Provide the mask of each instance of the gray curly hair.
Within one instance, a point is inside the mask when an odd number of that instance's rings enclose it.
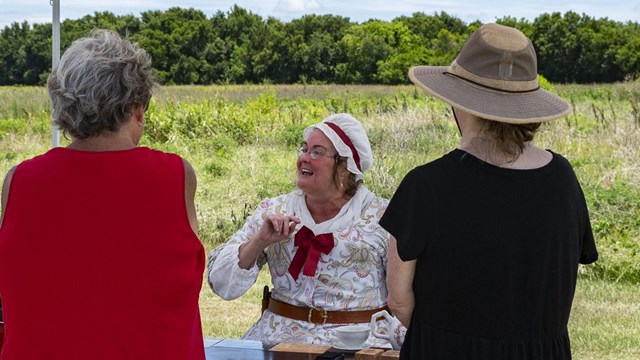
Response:
[[[113,31],[101,29],[94,29],[90,36],[76,40],[65,52],[58,65],[54,68],[47,81],[47,87],[53,110],[53,123],[66,134],[78,139],[84,139],[99,135],[106,131],[113,132],[119,130],[128,119],[133,105],[141,105],[146,109],[152,95],[152,90],[158,85],[152,71],[150,56],[139,45],[121,37]]]

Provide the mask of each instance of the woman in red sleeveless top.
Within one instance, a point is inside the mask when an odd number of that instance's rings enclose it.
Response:
[[[196,184],[195,172],[187,161],[176,155],[137,146],[144,128],[144,116],[155,82],[148,53],[111,31],[95,30],[91,36],[74,42],[50,76],[47,85],[53,108],[53,122],[73,141],[65,148],[56,148],[18,165],[6,175],[2,193],[2,217],[0,221],[0,292],[6,332],[0,359],[205,359],[198,302],[204,268],[204,249],[196,234],[197,226],[194,203]]]

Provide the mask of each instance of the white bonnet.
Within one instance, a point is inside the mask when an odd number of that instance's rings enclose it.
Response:
[[[339,113],[327,117],[319,123],[310,126],[305,129],[303,133],[304,140],[306,141],[313,130],[318,129],[322,131],[330,140],[338,152],[340,156],[347,158],[347,169],[352,173],[356,174],[356,178],[359,180],[363,178],[363,173],[369,169],[373,162],[373,156],[369,140],[362,125],[351,115],[344,113]]]

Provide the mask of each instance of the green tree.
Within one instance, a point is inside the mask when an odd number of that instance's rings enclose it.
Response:
[[[400,22],[392,22],[391,27],[394,34],[393,39],[395,40],[390,44],[392,48],[387,58],[377,61],[377,69],[375,79],[384,84],[394,84],[407,83],[408,79],[407,72],[410,67],[416,65],[422,65],[428,63],[430,50],[427,45],[423,43],[419,37],[412,33],[406,25]]]
[[[0,68],[3,69],[0,73],[0,85],[10,85],[25,84],[23,76],[26,59],[26,52],[24,47],[28,40],[28,35],[30,31],[30,26],[26,21],[21,23],[15,22],[8,26],[6,26],[0,35],[0,47],[2,50],[0,53]]]
[[[624,30],[628,40],[621,46],[616,49],[615,55],[616,63],[622,68],[625,75],[625,80],[637,80],[640,76],[640,24],[628,22]]]
[[[23,76],[26,85],[42,85],[46,84],[48,76],[51,71],[52,61],[52,45],[51,41],[52,35],[52,28],[50,24],[34,24],[32,30],[29,35],[30,41],[27,43],[31,44],[25,48],[25,54],[26,58],[25,65],[25,69]]]
[[[40,85],[44,83],[51,67],[51,24],[34,24],[33,28],[26,22],[19,23],[15,22],[5,28],[0,34],[0,48],[3,50],[0,53],[0,66],[3,70],[0,73],[0,85]]]
[[[406,27],[408,32],[403,31],[402,27],[398,27],[399,41],[394,54],[380,64],[379,71],[379,79],[384,83],[399,83],[408,81],[407,70],[413,65],[449,65],[461,48],[470,32],[467,27],[462,21],[443,12],[431,16],[418,12],[409,17],[404,16],[394,19],[393,22]]]
[[[285,25],[286,37],[286,47],[289,53],[289,64],[288,69],[291,73],[290,78],[296,82],[302,76],[311,81],[334,82],[335,70],[337,64],[344,61],[344,53],[339,43],[348,28],[352,25],[346,17],[328,15],[305,15],[299,19],[295,19]]]
[[[203,76],[203,66],[205,62],[203,55],[209,43],[214,41],[212,34],[211,24],[202,11],[193,9],[185,9],[174,7],[164,12],[160,11],[147,11],[142,13],[142,23],[138,34],[132,35],[132,39],[140,43],[150,54],[155,68],[161,81],[171,84],[189,84],[200,83]]]
[[[106,11],[104,12],[96,12],[92,15],[86,15],[79,19],[67,19],[62,22],[60,31],[61,41],[61,53],[75,40],[82,37],[88,36],[92,30],[97,28],[113,30],[123,36],[127,36],[138,32],[141,24],[139,19],[132,15],[118,16],[110,12]]]
[[[441,29],[437,35],[430,43],[429,63],[435,65],[450,65],[462,48],[468,37],[468,34],[458,33],[453,33],[446,29]]]
[[[265,33],[261,40],[262,44],[253,56],[252,61],[254,65],[254,74],[256,79],[261,82],[290,83],[295,82],[294,72],[291,68],[291,61],[290,50],[287,44],[287,35],[285,25],[277,19],[270,17],[265,24]]]
[[[446,29],[449,33],[456,34],[465,34],[467,31],[467,25],[461,20],[455,17],[450,16],[445,11],[431,15],[427,15],[422,12],[413,13],[411,17],[403,16],[398,17],[393,20],[395,22],[400,22],[406,25],[410,30],[414,34],[421,38],[424,43],[430,43],[432,39],[436,38],[442,29]]]
[[[537,51],[539,72],[553,82],[576,83],[610,82],[621,81],[628,77],[634,78],[633,44],[639,33],[634,32],[631,23],[626,26],[620,23],[606,19],[595,19],[585,15],[581,16],[574,12],[567,12],[563,16],[558,13],[546,14],[539,17],[534,21],[534,30],[532,34],[532,40]],[[637,63],[638,52],[634,54]]]
[[[76,39],[86,36],[95,28],[111,29],[141,44],[151,55],[154,67],[161,82],[169,84],[254,83],[263,82],[290,83],[305,81],[328,83],[395,84],[407,82],[406,72],[409,67],[420,64],[447,65],[452,61],[469,35],[481,25],[478,20],[468,24],[444,12],[427,15],[421,12],[399,17],[390,22],[371,20],[361,24],[350,23],[347,18],[331,15],[309,15],[284,23],[274,18],[264,19],[236,5],[226,13],[219,11],[209,19],[199,10],[174,7],[166,11],[144,11],[139,18],[133,15],[117,16],[110,12],[96,12],[78,19],[63,21],[61,29],[61,51],[65,50]],[[543,14],[532,22],[507,16],[495,22],[521,29],[531,39],[538,53],[538,71],[552,82],[572,83],[611,82],[638,78],[640,74],[640,25],[636,22],[619,23],[608,19],[596,19],[569,11],[563,15],[559,13]],[[0,30],[0,68],[0,85],[44,85],[51,67],[51,24],[16,23]]]
[[[543,14],[534,20],[534,30],[530,37],[536,49],[538,61],[538,72],[542,74],[548,79],[553,82],[576,82],[576,67],[580,54],[580,47],[577,32],[580,20],[580,16],[574,12],[569,12],[565,13],[564,18],[558,11],[551,14]]]
[[[219,36],[224,40],[229,57],[228,58],[229,63],[224,76],[226,80],[234,83],[257,82],[263,79],[257,78],[254,72],[256,55],[263,49],[268,42],[266,24],[260,16],[234,5],[234,6],[225,18],[219,19],[217,30],[219,31]]]
[[[201,79],[202,83],[206,84],[223,83],[228,82],[227,76],[229,65],[229,52],[227,43],[219,37],[218,32],[215,31],[215,23],[212,34],[212,38],[203,51],[201,55],[202,63],[202,74]],[[213,20],[210,21],[214,23]]]
[[[631,32],[620,23],[606,19],[601,19],[597,20],[583,15],[583,22],[579,34],[580,42],[582,46],[580,58],[578,64],[580,75],[576,80],[582,83],[605,82],[612,82],[623,81],[629,72],[624,63],[620,61],[618,55],[621,48],[628,48],[629,43],[633,43],[633,32]],[[636,61],[638,58],[639,53],[636,52]]]
[[[345,54],[345,58],[344,62],[338,63],[336,67],[336,81],[343,83],[352,83],[369,84],[376,83],[379,63],[385,60],[394,53],[399,41],[397,31],[397,29],[403,26],[397,23],[394,24],[378,20],[371,20],[362,24],[354,25],[347,29],[346,33],[338,44],[344,49]]]

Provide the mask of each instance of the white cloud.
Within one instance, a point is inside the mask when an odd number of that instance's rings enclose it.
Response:
[[[314,0],[279,0],[274,11],[278,12],[297,13],[302,13],[317,10],[322,7],[318,1]]]

